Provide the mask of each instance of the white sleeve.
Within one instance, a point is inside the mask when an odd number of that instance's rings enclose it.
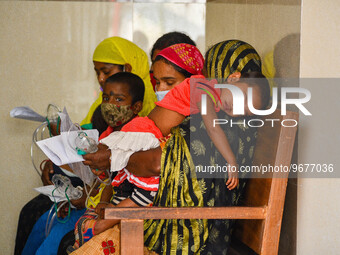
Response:
[[[135,152],[139,151],[143,151],[151,149],[156,148],[160,145],[159,140],[152,133],[140,132],[127,132],[117,131],[112,133],[108,136],[101,140],[100,142],[108,146],[111,151],[111,172],[118,171],[126,167],[129,159],[131,155]]]

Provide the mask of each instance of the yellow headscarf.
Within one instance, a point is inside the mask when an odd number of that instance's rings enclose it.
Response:
[[[96,48],[93,55],[93,61],[121,65],[130,64],[132,68],[131,72],[139,76],[144,81],[145,87],[144,99],[143,104],[143,108],[139,115],[144,116],[148,115],[150,111],[154,108],[156,99],[155,93],[152,87],[149,74],[149,68],[148,59],[146,53],[136,45],[128,40],[120,37],[111,37],[102,41]],[[93,113],[97,107],[101,104],[102,100],[101,93],[99,98],[94,102],[86,118],[82,121],[81,125],[85,124],[90,123]]]

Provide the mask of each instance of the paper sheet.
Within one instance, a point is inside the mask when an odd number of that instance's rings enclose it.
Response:
[[[36,191],[49,197],[52,202],[58,202],[56,203],[63,201],[67,201],[67,199],[64,192],[63,195],[57,188],[54,192],[52,197],[52,193],[55,188],[55,186],[53,185],[47,185],[49,186],[44,186],[36,188],[33,189],[36,190]],[[54,199],[53,197],[54,195]]]
[[[68,132],[63,132],[59,135],[36,142],[38,146],[53,163],[59,166],[62,165],[67,164],[84,161],[83,157],[77,154],[74,143],[75,139],[80,131],[72,131]],[[88,136],[98,141],[99,134],[97,129],[93,129],[89,130],[83,130],[80,132],[85,132]]]

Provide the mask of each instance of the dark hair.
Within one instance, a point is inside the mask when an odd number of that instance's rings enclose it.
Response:
[[[196,46],[196,44],[189,36],[185,34],[180,32],[174,31],[175,32],[170,32],[163,35],[155,42],[152,48],[150,54],[152,60],[153,55],[155,50],[161,50],[166,48],[172,45],[180,43],[186,43],[191,45]]]
[[[114,65],[118,66],[119,69],[122,73],[124,70],[124,65],[114,64]]]
[[[255,72],[251,72],[243,73],[240,78],[239,82],[243,82],[247,84],[248,84],[248,86],[253,88],[257,88],[260,90],[261,98],[261,109],[258,110],[265,110],[268,105],[270,98],[270,88],[269,83],[265,76],[260,72],[253,71]]]
[[[125,84],[130,87],[129,88],[129,92],[132,97],[132,104],[134,104],[139,101],[143,102],[145,89],[144,83],[142,79],[139,76],[129,72],[119,72],[111,76],[106,80],[105,84],[110,83],[121,83]]]
[[[190,78],[193,74],[190,73],[184,69],[178,66],[172,62],[168,60],[162,56],[160,56],[158,55],[155,59],[155,61],[153,62],[162,61],[167,64],[172,66],[176,71],[184,75],[185,78]]]

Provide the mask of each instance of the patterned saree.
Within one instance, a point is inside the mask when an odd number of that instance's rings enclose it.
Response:
[[[207,134],[200,113],[187,118],[180,126],[172,130],[172,135],[163,149],[161,165],[162,165],[159,189],[152,206],[171,207],[226,206],[236,206],[246,182],[245,176],[240,176],[240,185],[230,192],[225,185],[228,176],[209,177],[205,176],[198,178],[195,169],[195,165],[201,165],[225,164],[224,160],[215,147]],[[144,235],[145,245],[151,250],[163,255],[210,254],[226,254],[229,245],[232,228],[232,220],[164,220],[146,220],[144,224]],[[239,165],[251,164],[256,136],[256,130],[242,125],[235,125],[224,130],[226,134],[237,159]],[[219,113],[219,118],[231,118],[222,113]]]

